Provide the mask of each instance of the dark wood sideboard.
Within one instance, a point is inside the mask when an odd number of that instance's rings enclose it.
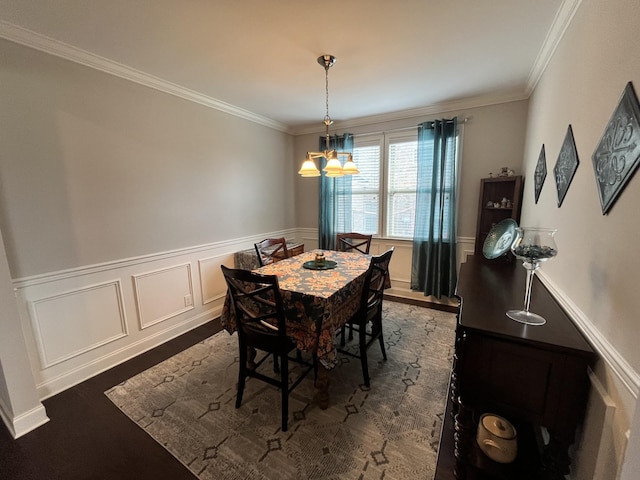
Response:
[[[519,309],[523,306],[526,272],[519,261],[488,260],[480,255],[473,255],[461,267],[457,289],[460,306],[457,323],[455,351],[449,390],[449,396],[438,457],[435,480],[504,479],[536,479],[563,480],[570,467],[569,448],[574,441],[576,429],[583,417],[589,391],[588,368],[598,359],[594,350],[538,278],[534,278],[530,310],[543,316],[548,321],[542,326],[523,325],[508,318],[505,313],[509,309]],[[492,461],[478,448],[475,438],[480,415],[486,412],[501,415],[513,423],[518,432],[518,456],[512,464],[502,464]]]

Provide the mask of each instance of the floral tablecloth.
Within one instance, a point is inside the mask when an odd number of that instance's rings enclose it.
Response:
[[[327,270],[312,270],[304,268],[303,264],[314,259],[318,249],[253,270],[258,273],[273,275],[277,275],[287,314],[287,327],[289,336],[295,340],[299,351],[316,351],[319,360],[328,370],[336,365],[336,333],[345,322],[358,310],[366,271],[370,265],[371,256],[358,253],[323,251],[326,259],[337,263],[335,268]],[[229,333],[233,333],[236,327],[227,296],[221,318],[222,325]]]

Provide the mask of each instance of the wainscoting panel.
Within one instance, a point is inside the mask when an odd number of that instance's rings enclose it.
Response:
[[[233,266],[228,264],[228,256],[216,256],[198,260],[199,268],[202,302],[203,306],[217,300],[223,298],[226,292],[226,284],[220,266],[224,264],[226,266],[231,267]]]
[[[304,243],[305,247],[305,251],[310,251],[318,248],[318,233],[317,229],[305,228],[307,229],[298,229],[295,238],[296,241],[300,243]]]
[[[457,250],[456,252],[458,264],[458,271],[461,264],[466,262],[468,256],[474,255],[475,243],[475,237],[459,237],[457,240]],[[477,253],[482,254],[481,251]]]
[[[185,312],[194,309],[193,289],[190,264],[182,264],[133,276],[140,324],[140,328],[144,329]]]
[[[412,242],[400,240],[395,241],[385,240],[377,240],[372,243],[372,249],[371,253],[378,255],[383,253],[393,247],[395,247],[389,268],[389,272],[391,280],[392,287],[397,290],[410,290],[412,254],[413,248]]]
[[[33,301],[31,307],[34,329],[42,367],[47,368],[127,335],[126,319],[123,304],[121,284],[117,281],[92,286]],[[67,332],[63,336],[59,332]]]
[[[586,415],[579,448],[576,454],[575,462],[576,468],[571,477],[577,480],[605,480],[619,478],[615,474],[618,468],[619,454],[613,440],[614,425],[613,421],[616,408],[615,404],[604,387],[593,372],[589,371],[589,376],[592,386],[586,410]]]
[[[41,400],[45,399],[205,323],[221,315],[226,287],[220,269],[221,264],[233,266],[233,252],[246,249],[266,237],[295,238],[297,231],[292,229],[270,232],[261,232],[257,235],[140,256],[13,280],[28,355],[35,385]]]

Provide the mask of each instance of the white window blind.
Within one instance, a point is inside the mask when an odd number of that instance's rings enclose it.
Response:
[[[388,152],[388,182],[386,206],[387,210],[386,237],[412,238],[414,233],[417,177],[417,140],[412,140],[389,141]]]
[[[336,231],[345,232],[352,231],[367,234],[378,234],[378,229],[380,214],[379,200],[380,188],[380,172],[381,158],[380,154],[381,148],[378,142],[354,148],[353,153],[354,160],[361,174],[350,176],[352,187],[351,197],[347,198],[338,192],[337,199]],[[351,225],[346,224],[344,210],[351,210]],[[348,176],[345,181],[350,181]],[[349,207],[349,200],[352,205]]]

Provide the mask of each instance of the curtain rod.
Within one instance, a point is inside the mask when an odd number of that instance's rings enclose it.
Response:
[[[388,130],[383,130],[371,132],[357,134],[353,134],[354,137],[360,137],[372,135],[377,135],[391,133],[396,133],[404,131],[416,130],[418,125],[413,126],[400,128]],[[459,124],[465,124],[469,122],[471,117],[465,117],[457,122]]]

